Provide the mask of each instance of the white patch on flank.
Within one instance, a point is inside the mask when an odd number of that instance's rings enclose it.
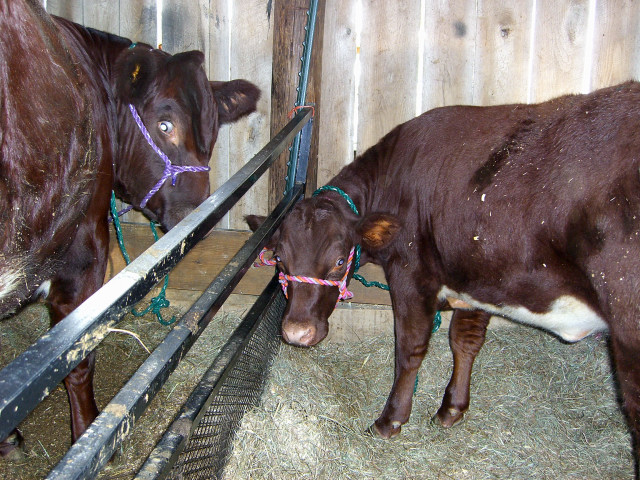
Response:
[[[608,330],[607,326],[603,319],[587,305],[575,297],[567,295],[560,296],[552,302],[548,311],[544,313],[535,313],[522,306],[506,306],[500,307],[490,304],[477,301],[468,294],[456,292],[444,285],[438,294],[438,300],[443,300],[448,297],[456,298],[465,302],[473,307],[514,321],[539,327],[554,333],[567,342],[575,342],[580,340],[594,332]]]
[[[51,280],[46,280],[48,281],[43,282],[40,286],[36,291],[34,296],[37,298],[41,297],[46,298],[47,298],[50,292],[51,282]]]

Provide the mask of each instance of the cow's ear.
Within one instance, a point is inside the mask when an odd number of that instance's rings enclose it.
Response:
[[[226,82],[211,81],[210,84],[218,109],[218,115],[220,124],[233,122],[246,115],[250,114],[256,110],[258,101],[261,93],[258,87],[246,80],[239,79]]]
[[[396,237],[401,227],[399,219],[393,215],[382,213],[375,213],[364,216],[356,226],[356,231],[362,239],[362,243],[366,249],[373,251],[379,250],[386,247],[391,244]]]
[[[265,216],[251,215],[247,215],[244,217],[246,222],[250,226],[251,231],[255,232],[264,222],[266,218]],[[279,227],[273,234],[271,238],[265,248],[272,249],[278,243],[280,230]]]
[[[121,98],[124,103],[133,103],[136,99],[141,97],[148,88],[150,82],[156,76],[157,64],[154,60],[149,46],[144,46],[140,45],[133,48],[126,49],[118,58],[115,65],[116,81],[116,93]]]

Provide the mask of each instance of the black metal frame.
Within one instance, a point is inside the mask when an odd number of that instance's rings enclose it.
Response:
[[[140,300],[201,240],[272,164],[299,133],[309,141],[310,136],[312,108],[304,108],[255,156],[196,209],[165,235],[0,372],[0,438],[5,438],[62,380],[86,355],[96,347],[133,304]],[[304,193],[304,180],[288,193],[260,229],[256,231],[176,325],[164,340],[51,472],[48,478],[92,478],[105,465],[137,419],[220,307],[248,269],[252,261],[289,210]],[[299,162],[306,172],[307,158]],[[308,147],[302,151],[308,157]],[[295,178],[305,178],[302,173]]]

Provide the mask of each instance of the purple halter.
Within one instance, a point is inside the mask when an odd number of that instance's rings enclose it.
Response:
[[[160,157],[164,161],[165,165],[164,171],[162,176],[155,185],[143,199],[140,204],[140,208],[144,208],[149,200],[162,186],[166,180],[170,177],[172,178],[172,185],[175,186],[176,178],[179,173],[186,172],[201,172],[210,170],[210,166],[177,166],[173,165],[167,155],[155,144],[148,131],[145,127],[135,107],[129,103],[129,108],[134,119],[138,127],[150,146]],[[122,213],[131,209],[133,207],[127,207]]]

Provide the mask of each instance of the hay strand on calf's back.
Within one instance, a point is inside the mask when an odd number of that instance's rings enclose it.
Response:
[[[429,351],[420,370],[411,419],[397,439],[386,441],[366,436],[362,433],[380,413],[391,386],[393,373],[393,338],[376,338],[349,344],[322,344],[310,349],[300,349],[284,345],[274,363],[261,406],[247,413],[235,442],[234,451],[226,471],[226,479],[491,479],[518,478],[581,479],[632,478],[632,462],[629,435],[616,401],[605,341],[593,337],[574,345],[564,344],[547,334],[525,327],[492,329],[475,364],[471,392],[471,406],[462,423],[451,429],[444,429],[430,422],[439,405],[451,372],[451,357],[446,330],[434,335]]]

